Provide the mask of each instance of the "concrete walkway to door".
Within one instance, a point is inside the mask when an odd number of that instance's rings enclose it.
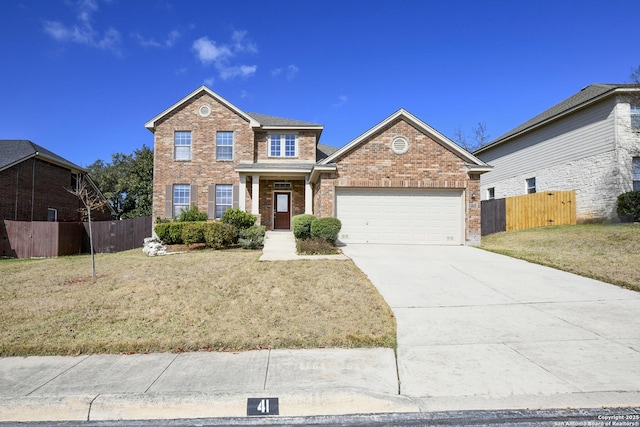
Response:
[[[461,246],[349,245],[342,249],[370,278],[394,311],[398,325],[398,365],[401,394],[416,399],[424,411],[475,409],[563,408],[640,406],[640,294],[608,284],[474,248]]]

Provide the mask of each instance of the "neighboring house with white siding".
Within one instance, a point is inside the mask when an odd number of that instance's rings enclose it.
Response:
[[[578,222],[617,221],[616,204],[618,195],[633,190],[640,190],[640,84],[593,84],[524,123],[474,152],[477,157],[495,168],[481,176],[481,200],[505,198],[535,192],[576,190],[576,216]]]

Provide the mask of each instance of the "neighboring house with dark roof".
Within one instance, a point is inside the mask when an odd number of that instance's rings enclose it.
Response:
[[[80,176],[88,176],[85,169],[28,140],[0,140],[0,220],[31,221],[81,221],[80,209],[82,205],[78,198],[66,191],[76,185]],[[105,211],[95,213],[95,219],[111,219],[110,208]],[[92,181],[88,178],[94,189],[98,191]]]
[[[399,243],[478,244],[480,240],[480,214],[479,191],[480,174],[490,170],[489,166],[405,110],[399,110],[340,149],[319,143],[323,128],[321,124],[244,112],[203,85],[146,123],[145,127],[154,133],[154,178],[153,217],[173,218],[193,203],[208,214],[209,219],[219,219],[226,209],[236,207],[258,216],[260,223],[270,229],[290,229],[292,216],[305,213],[323,217],[337,217],[343,222],[339,238],[344,243],[387,242]]]
[[[578,222],[605,221],[617,221],[616,202],[619,194],[633,190],[640,190],[640,84],[593,84],[529,120],[474,152],[476,156],[495,167],[492,171],[481,176],[482,200],[502,198],[536,192],[576,190],[576,217]]]

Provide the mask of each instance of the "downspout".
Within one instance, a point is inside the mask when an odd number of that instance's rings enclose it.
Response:
[[[35,171],[36,161],[36,157],[40,153],[36,151],[35,155],[33,159],[32,174],[32,187],[31,208],[31,220],[33,223],[34,211],[35,191]]]
[[[16,182],[15,195],[14,216],[14,221],[17,221],[18,214],[18,210],[19,190],[19,174],[21,166],[22,165],[17,165],[16,170]]]

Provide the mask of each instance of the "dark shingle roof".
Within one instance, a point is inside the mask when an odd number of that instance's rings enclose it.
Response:
[[[289,127],[293,128],[298,127],[317,127],[322,128],[322,125],[314,123],[284,118],[272,116],[265,115],[256,113],[245,113],[249,115],[259,122],[262,126],[273,127]]]
[[[319,161],[324,159],[337,151],[338,149],[339,148],[323,144],[317,144],[316,149],[316,161]]]
[[[499,137],[478,150],[475,151],[478,152],[497,144],[517,134],[562,114],[586,104],[595,99],[614,91],[618,89],[640,89],[640,84],[593,84],[584,88],[579,92],[548,109]]]
[[[84,171],[81,167],[42,147],[28,140],[0,140],[0,171],[12,166],[37,155],[52,162],[75,170]]]

